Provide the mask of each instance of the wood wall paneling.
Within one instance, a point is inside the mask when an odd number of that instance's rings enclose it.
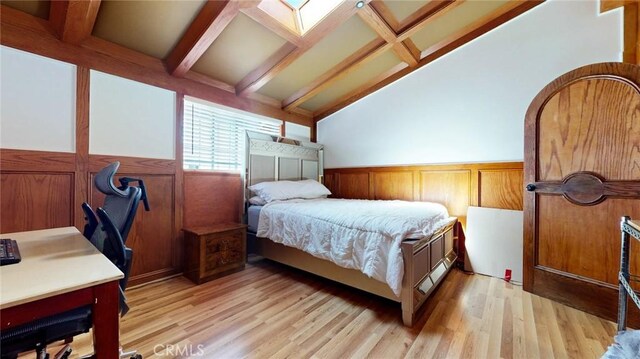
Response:
[[[369,173],[361,173],[339,172],[337,175],[338,188],[336,197],[358,199],[370,199],[370,187],[369,183],[370,179]]]
[[[325,183],[336,198],[366,199],[394,199],[427,201],[441,203],[446,206],[451,216],[457,216],[464,225],[468,206],[475,206],[518,210],[522,210],[523,196],[523,162],[506,162],[504,163],[488,163],[383,167],[325,169]]]
[[[0,184],[1,205],[0,220],[0,233],[6,233],[69,226],[73,225],[74,172],[67,173],[27,172],[9,172],[2,169]]]
[[[175,160],[144,158],[104,155],[89,155],[89,172],[97,172],[109,164],[115,161],[119,161],[121,165],[120,166],[119,172],[125,171],[129,173],[152,174],[175,174],[177,165]]]
[[[184,174],[184,227],[188,228],[199,227],[223,223],[240,223],[243,209],[243,195],[242,180],[239,174],[234,173],[214,172],[202,172],[186,171]]]
[[[524,189],[523,178],[523,169],[515,169],[513,170],[479,170],[478,175],[479,186],[478,203],[480,207],[518,210],[522,210],[523,206],[523,193]]]
[[[143,178],[147,186],[151,209],[150,213],[139,208],[127,243],[135,252],[131,276],[130,286],[181,272],[182,265],[182,236],[184,196],[182,161],[182,94],[177,94],[176,119],[176,160],[89,154],[89,70],[85,67],[77,67],[76,121],[76,153],[68,153],[6,149],[0,149],[1,193],[0,232],[4,233],[74,225],[81,231],[84,225],[84,216],[79,205],[86,201],[95,208],[102,205],[104,197],[93,188],[93,179],[96,173],[111,162],[120,161],[121,165],[116,177],[127,176]],[[229,188],[226,182],[214,181],[212,186],[206,188],[207,194],[191,196],[201,217],[207,215],[214,222],[239,221],[242,204],[240,176],[222,174],[211,174],[216,178],[233,179]],[[237,188],[238,195],[228,199],[218,196],[233,192],[230,188]],[[210,195],[214,199],[197,208],[198,200]],[[190,212],[186,218],[199,218]],[[216,200],[224,205],[215,207]]]
[[[376,200],[394,200],[394,199],[410,201],[414,199],[413,189],[414,187],[414,182],[413,173],[409,171],[404,171],[402,172],[374,172],[371,179],[372,187],[372,197]]]
[[[146,212],[141,202],[127,240],[126,245],[134,250],[134,255],[131,273],[130,285],[134,285],[171,274],[176,273],[180,265],[173,256],[177,247],[176,238],[174,234],[174,175],[133,173],[125,171],[118,171],[117,177],[124,176],[142,178],[147,189],[147,194],[151,210]],[[104,195],[98,191],[95,187],[91,186],[90,195],[90,203],[94,210],[104,203]],[[92,172],[90,176],[92,184],[96,173]]]
[[[338,175],[334,173],[329,174],[325,173],[321,181],[330,191],[332,193],[332,197],[337,197],[337,190],[338,186],[337,179]]]
[[[466,216],[467,210],[470,204],[471,172],[463,169],[461,170],[431,171],[420,171],[420,201],[426,201],[440,203],[446,206],[450,215],[459,217],[464,224],[466,224]]]
[[[89,195],[88,193],[90,184],[88,171],[89,159],[89,142],[90,90],[90,70],[85,67],[78,67],[76,73],[76,113],[75,136],[75,145],[76,149],[75,158],[75,182],[74,205],[74,225],[82,232],[85,222],[83,211],[78,210],[84,202],[88,201]]]
[[[176,123],[175,156],[174,199],[174,220],[173,235],[175,247],[174,250],[174,263],[177,263],[176,268],[181,270],[184,266],[183,260],[184,244],[184,233],[182,232],[183,222],[184,196],[184,181],[183,158],[183,133],[184,111],[184,93],[176,93]]]
[[[32,171],[55,172],[71,172],[75,171],[75,154],[71,153],[23,150],[7,149],[0,149],[0,169],[3,171]]]
[[[105,166],[115,161],[120,161],[120,166],[116,178],[125,176],[141,178],[145,181],[151,211],[145,212],[141,203],[126,244],[134,250],[134,258],[129,286],[136,285],[178,273],[182,271],[182,237],[180,232],[182,218],[181,205],[182,201],[181,170],[176,160],[88,154],[89,197],[91,206],[95,209],[103,204],[104,196],[95,189],[93,182],[95,174]],[[176,151],[176,158],[181,158],[182,145],[181,138],[175,140],[181,142]],[[180,126],[176,133],[181,133],[181,113],[176,121],[176,126]],[[181,103],[178,99],[177,111]]]

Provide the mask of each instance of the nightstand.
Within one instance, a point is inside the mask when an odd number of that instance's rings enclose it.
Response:
[[[246,225],[231,223],[194,228],[184,228],[185,238],[185,270],[184,275],[198,284],[244,269],[246,254]]]

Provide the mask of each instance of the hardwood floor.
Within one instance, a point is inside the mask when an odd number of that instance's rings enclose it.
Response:
[[[380,298],[269,261],[261,261],[248,265],[244,271],[198,286],[181,277],[127,291],[131,310],[121,323],[121,341],[125,349],[137,348],[146,358],[177,357],[236,358],[242,357],[259,358],[267,357],[396,358],[408,357],[443,358],[599,358],[612,341],[616,329],[613,323],[531,294],[499,279],[476,275],[467,275],[455,269],[451,272],[421,313],[421,318],[413,328],[403,328],[399,304]],[[88,335],[75,340],[73,345],[76,354],[91,352],[91,340]]]

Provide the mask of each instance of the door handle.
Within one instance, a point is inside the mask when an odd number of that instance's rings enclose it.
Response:
[[[528,184],[527,183],[526,190],[530,192],[534,192],[536,189],[536,185],[532,183]]]

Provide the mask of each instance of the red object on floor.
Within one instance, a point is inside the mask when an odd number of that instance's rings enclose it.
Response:
[[[506,269],[505,272],[505,281],[510,282],[512,273],[511,269]]]

